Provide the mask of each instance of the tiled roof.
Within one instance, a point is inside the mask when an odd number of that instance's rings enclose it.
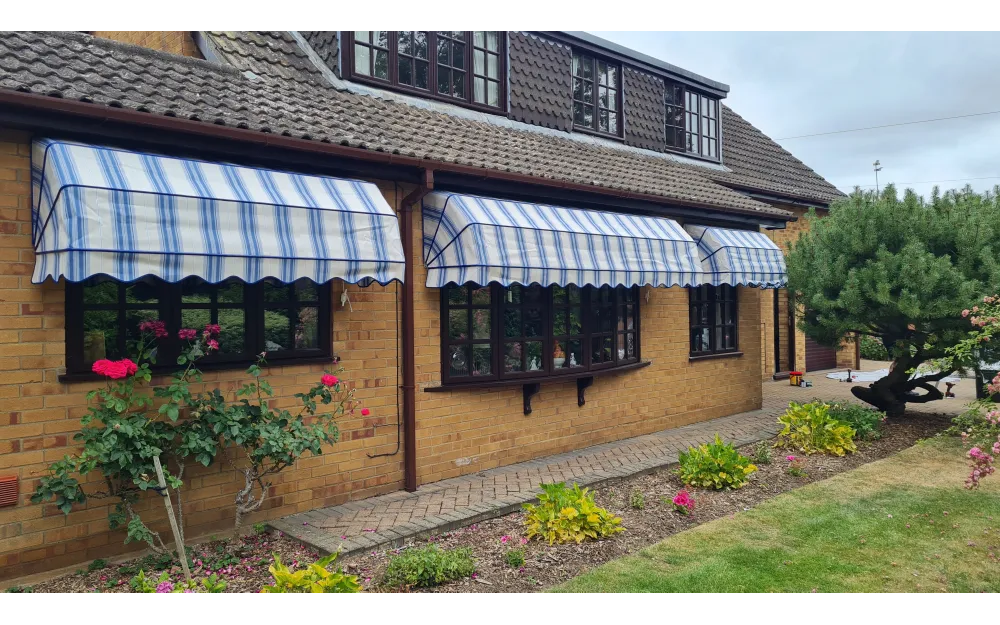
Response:
[[[626,122],[624,137],[626,143],[637,147],[656,150],[664,144],[665,118],[664,93],[665,88],[663,80],[645,72],[626,67],[623,84],[626,95],[624,109]]]
[[[339,73],[338,64],[338,31],[300,31],[300,33],[315,51],[326,66],[335,73]]]
[[[711,172],[707,173],[713,180],[739,187],[777,195],[814,200],[827,204],[845,195],[806,165],[796,158],[727,106],[722,105],[722,120],[723,162],[732,172]]]
[[[432,162],[451,163],[515,173],[556,181],[591,186],[598,192],[627,192],[661,197],[667,203],[712,207],[722,211],[779,216],[788,213],[709,180],[702,172],[657,156],[560,137],[555,133],[522,130],[458,117],[392,100],[340,91],[314,81],[285,36],[258,32],[251,36],[212,35],[212,39],[232,67],[157,52],[74,33],[7,32],[0,36],[0,88],[164,115],[421,158]]]
[[[267,76],[283,80],[321,84],[323,80],[322,73],[311,61],[292,36],[286,32],[240,31],[232,32],[210,31],[208,34],[217,54],[228,64],[250,71],[259,76]]]
[[[534,35],[520,32],[509,32],[509,64],[510,86],[509,109],[512,116],[516,120],[545,127],[568,131],[572,130],[572,85],[570,81],[572,57],[570,49],[563,45],[545,42]]]

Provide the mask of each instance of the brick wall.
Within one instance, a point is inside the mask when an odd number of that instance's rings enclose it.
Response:
[[[422,389],[440,384],[439,290],[424,287],[426,275],[421,259],[420,214],[414,212],[418,481],[423,483],[756,408],[761,406],[761,290],[740,289],[740,340],[743,357],[688,362],[688,295],[685,289],[641,289],[642,355],[654,364],[640,370],[595,378],[584,407],[578,407],[575,383],[542,383],[530,416],[523,415],[521,387],[428,394]],[[72,437],[86,411],[85,395],[94,383],[61,384],[57,379],[64,366],[64,285],[30,283],[34,259],[31,247],[29,135],[0,129],[0,475],[17,474],[21,480],[21,500],[18,506],[0,509],[0,580],[124,553],[123,533],[107,531],[107,505],[94,499],[67,517],[50,505],[31,505],[29,496],[48,464],[73,450]],[[339,306],[343,283],[334,283],[333,346],[363,402],[373,410],[370,418],[341,418],[342,440],[322,456],[306,458],[276,478],[268,505],[251,522],[393,491],[403,487],[403,454],[370,460],[366,455],[392,452],[396,447],[397,286],[346,287],[352,306]],[[221,463],[209,469],[189,469],[184,511],[188,537],[221,532],[232,525],[232,496],[240,485],[238,475]],[[323,369],[322,365],[273,367],[266,372],[284,406],[296,402],[291,395],[311,387]],[[240,372],[209,372],[204,385],[232,393],[243,378]],[[149,496],[138,505],[156,530],[167,533],[162,502]],[[409,190],[380,183],[384,196],[392,204]]]
[[[179,55],[198,58],[203,58],[190,32],[184,31],[92,31],[92,35],[121,42]]]

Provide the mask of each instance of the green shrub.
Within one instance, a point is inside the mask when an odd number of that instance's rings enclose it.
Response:
[[[851,427],[855,430],[857,439],[868,440],[881,438],[881,427],[886,417],[885,413],[853,402],[841,402],[828,404],[829,415],[834,419]]]
[[[570,489],[563,482],[552,484],[541,484],[542,494],[538,495],[539,504],[524,504],[523,508],[527,513],[524,523],[526,527],[528,539],[538,537],[552,544],[573,541],[580,544],[585,538],[597,539],[623,531],[620,518],[597,506],[588,489],[581,489],[577,483]]]
[[[631,492],[630,499],[630,505],[633,509],[642,510],[644,507],[644,493],[637,489],[636,489]]]
[[[524,566],[525,562],[525,550],[522,548],[513,548],[507,551],[505,558],[507,564],[510,568],[517,569]]]
[[[92,572],[100,570],[107,568],[107,564],[106,560],[102,559],[96,559],[90,563],[87,568],[87,572]]]
[[[771,447],[767,441],[759,441],[754,449],[753,456],[753,460],[756,465],[767,465],[771,463],[772,459]]]
[[[843,456],[848,452],[852,453],[856,451],[854,440],[856,433],[852,427],[831,417],[828,405],[820,402],[814,402],[801,405],[791,401],[788,410],[777,419],[784,427],[778,438],[779,445],[792,447],[807,454],[822,453]]]
[[[390,559],[382,581],[386,586],[407,588],[435,586],[450,581],[470,576],[475,571],[475,564],[469,548],[462,548],[443,550],[436,545],[429,545],[425,547],[408,549]]]
[[[254,534],[259,535],[266,533],[267,529],[267,525],[264,523],[255,523],[252,527]]]
[[[701,445],[697,448],[691,448],[679,454],[679,464],[678,475],[683,482],[688,485],[718,489],[729,488],[739,488],[745,485],[749,475],[758,469],[747,457],[740,455],[732,444],[724,443],[717,433],[713,443]]]
[[[326,568],[335,561],[339,554],[335,553],[308,565],[303,569],[293,571],[283,564],[278,555],[274,554],[274,562],[268,569],[274,581],[273,585],[263,587],[261,592],[268,593],[353,593],[360,592],[361,588],[357,576],[344,574],[340,570],[332,572]]]
[[[11,586],[4,591],[7,593],[33,593],[34,591],[32,586]]]
[[[880,339],[871,336],[863,335],[860,342],[860,355],[861,359],[884,361],[892,360]]]

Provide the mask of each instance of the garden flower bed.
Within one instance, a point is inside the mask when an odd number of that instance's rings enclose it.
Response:
[[[608,561],[635,552],[666,537],[708,521],[749,509],[780,493],[817,481],[893,454],[939,432],[951,425],[946,416],[912,413],[906,417],[885,422],[882,439],[858,442],[858,452],[844,457],[808,456],[773,448],[771,464],[760,464],[747,485],[737,490],[711,491],[697,488],[687,489],[696,503],[688,516],[676,511],[672,499],[683,487],[672,467],[612,483],[594,490],[596,503],[621,517],[625,531],[605,540],[551,546],[538,540],[524,542],[523,512],[516,513],[411,543],[418,546],[434,543],[443,548],[470,547],[476,563],[474,576],[426,590],[433,592],[532,592],[556,585]],[[204,576],[214,571],[227,580],[227,592],[257,592],[272,580],[267,570],[272,553],[278,553],[285,564],[313,562],[320,554],[276,532],[244,537],[234,557],[227,557],[225,541],[203,543],[192,548],[196,566]],[[35,585],[32,592],[129,592],[128,580],[140,564],[138,559],[92,571],[85,570]],[[390,557],[400,549],[375,551],[338,561],[337,565],[358,576],[366,592],[392,591],[379,585]],[[802,462],[803,477],[789,476],[786,455],[795,454]],[[524,549],[524,565],[513,569],[507,555],[511,549]],[[164,568],[151,558],[145,563],[157,577]],[[744,455],[753,456],[755,444],[739,449]],[[175,566],[173,579],[182,579]],[[633,507],[641,498],[642,508]]]

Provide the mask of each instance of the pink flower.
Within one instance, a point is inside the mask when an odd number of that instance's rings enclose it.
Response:
[[[126,358],[121,360],[120,363],[124,365],[126,369],[128,375],[133,375],[137,372],[138,366],[131,360]]]
[[[500,538],[500,542],[503,544],[506,544],[510,539],[511,538],[507,535],[505,535]]]
[[[367,408],[363,408],[361,411],[362,416],[369,416],[370,414],[370,410]]]
[[[95,361],[92,367],[92,371],[101,375],[107,375],[107,370],[108,366],[112,364],[110,360],[105,359],[102,359]]]
[[[205,327],[205,332],[210,334],[212,336],[218,336],[221,331],[220,325],[216,324],[207,324]]]
[[[156,593],[171,593],[174,587],[172,583],[168,581],[159,583],[156,587]]]
[[[968,317],[970,313],[970,310],[968,309],[964,309],[961,314],[963,318]]]
[[[207,341],[207,345],[209,350],[218,350],[219,346],[218,341],[214,339],[211,339]]]
[[[339,379],[335,376],[331,374],[326,374],[321,377],[321,382],[324,386],[331,387],[335,386],[339,383]]]
[[[790,462],[794,462],[796,460],[796,456],[792,455],[788,455],[786,458],[786,460]]]
[[[528,543],[528,539],[524,537],[523,536],[520,540],[520,543],[523,545]]]
[[[178,337],[183,340],[194,340],[197,335],[197,331],[193,329],[181,329],[178,333]]]
[[[695,503],[693,499],[686,490],[680,490],[672,500],[672,502],[676,510],[686,514],[693,510]]]
[[[102,359],[95,362],[92,368],[94,372],[112,379],[123,379],[129,375],[134,374],[137,370],[137,365],[130,360],[126,359],[119,361],[111,361],[106,359]]]

